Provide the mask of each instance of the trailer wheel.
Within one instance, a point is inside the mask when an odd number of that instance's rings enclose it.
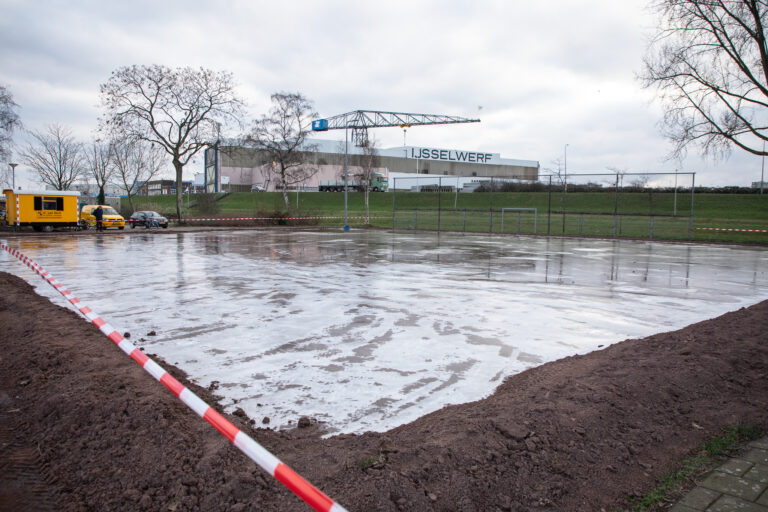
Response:
[[[40,227],[40,231],[48,233],[53,231],[53,226],[49,225],[44,225]]]

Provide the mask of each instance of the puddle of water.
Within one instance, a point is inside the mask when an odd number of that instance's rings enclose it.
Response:
[[[646,242],[445,235],[423,234],[250,231],[246,232],[23,239],[9,243],[39,263],[115,327],[132,333],[131,341],[181,367],[202,386],[218,380],[227,408],[241,407],[256,420],[269,415],[272,426],[285,426],[306,414],[325,422],[332,430],[346,432],[383,431],[450,404],[475,400],[490,394],[503,378],[541,363],[590,351],[621,340],[674,329],[768,298],[768,251],[758,248],[662,244]],[[58,304],[67,304],[54,290],[4,252],[0,269],[21,275]]]

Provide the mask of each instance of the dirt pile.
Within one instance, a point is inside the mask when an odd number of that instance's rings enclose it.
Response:
[[[239,413],[229,419],[350,511],[373,510],[453,511],[536,510],[615,510],[623,508],[629,495],[644,493],[655,486],[655,478],[725,425],[752,420],[768,427],[768,301],[672,332],[620,343],[601,351],[546,364],[506,380],[491,397],[472,403],[447,407],[387,433],[338,436],[321,441],[317,424],[285,433],[257,427]],[[284,511],[309,509],[268,476],[76,314],[37,296],[28,284],[9,274],[0,273],[0,502],[0,510]],[[157,361],[210,404],[216,397],[190,383],[173,366]]]

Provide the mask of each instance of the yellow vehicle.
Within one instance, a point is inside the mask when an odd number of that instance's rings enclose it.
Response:
[[[5,221],[7,225],[30,226],[37,231],[50,231],[58,227],[78,227],[78,200],[79,192],[47,190],[42,191],[28,190],[15,190],[7,189],[3,191],[6,198],[6,210]]]
[[[121,230],[125,228],[125,219],[115,210],[110,206],[101,204],[103,211],[102,223],[104,228],[108,228],[113,227]],[[87,229],[96,227],[96,220],[92,212],[100,205],[83,205],[80,212],[81,227]]]

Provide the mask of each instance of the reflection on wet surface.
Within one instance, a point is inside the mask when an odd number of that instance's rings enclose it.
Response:
[[[151,235],[134,234],[103,237],[50,237],[14,239],[7,243],[34,259],[119,330],[132,332],[131,341],[183,368],[202,386],[218,380],[227,408],[241,407],[256,420],[269,415],[272,426],[284,426],[304,415],[326,422],[332,430],[351,432],[388,429],[449,404],[476,400],[491,393],[504,377],[548,361],[587,352],[624,339],[677,328],[768,298],[768,251],[758,248],[663,244],[646,242],[368,232],[310,232],[246,231]],[[24,277],[58,304],[67,304],[56,292],[4,252],[0,268]]]

